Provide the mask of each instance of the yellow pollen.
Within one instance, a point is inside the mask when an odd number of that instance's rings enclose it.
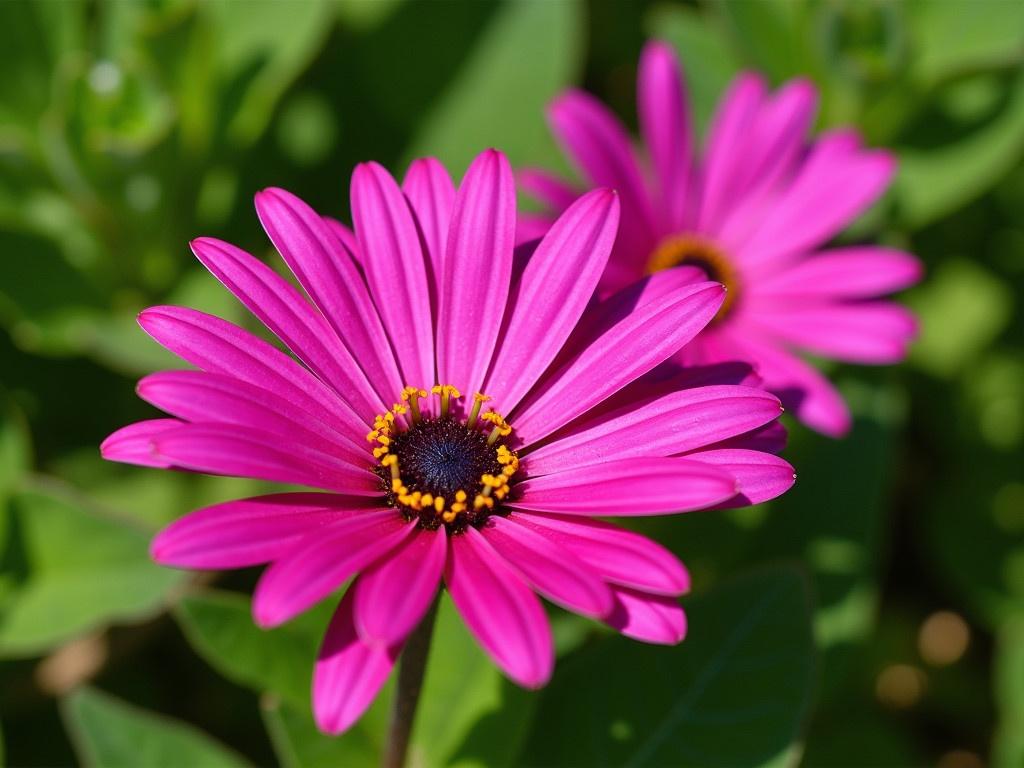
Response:
[[[406,386],[401,393],[401,397],[403,401],[408,402],[411,410],[412,423],[418,423],[421,417],[418,400],[422,397],[427,397],[427,391],[414,387]]]
[[[431,390],[432,393],[441,395],[441,417],[443,418],[448,416],[450,408],[450,399],[453,398],[457,399],[461,397],[461,393],[453,385],[434,385]]]
[[[476,426],[477,420],[483,403],[491,399],[490,397],[478,392],[474,394],[474,403],[470,414],[467,421],[467,426],[473,428]]]
[[[719,281],[726,289],[725,299],[713,322],[720,320],[727,315],[734,304],[738,293],[738,274],[727,256],[713,243],[701,237],[692,235],[673,235],[662,240],[649,257],[646,270],[647,274],[682,265],[690,265],[702,268],[710,280]]]

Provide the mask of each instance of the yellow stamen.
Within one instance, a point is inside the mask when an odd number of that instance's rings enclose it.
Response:
[[[403,390],[401,396],[403,401],[408,402],[411,410],[411,418],[413,423],[417,423],[421,420],[421,415],[417,399],[428,396],[426,391],[412,386],[406,386]]]
[[[440,514],[444,511],[445,505],[445,499],[442,497],[436,497],[434,500],[434,508],[436,513]]]
[[[467,420],[467,426],[472,429],[476,426],[477,420],[483,403],[491,399],[490,397],[478,392],[474,394],[474,403],[470,414]]]

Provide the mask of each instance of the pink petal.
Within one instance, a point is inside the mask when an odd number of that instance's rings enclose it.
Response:
[[[434,384],[433,320],[431,310],[428,275],[417,229],[407,201],[395,181],[383,167],[373,162],[356,166],[351,183],[352,214],[367,281],[405,382],[421,387]]]
[[[196,569],[228,569],[263,564],[281,557],[305,536],[315,533],[322,527],[354,515],[365,514],[370,507],[365,499],[320,493],[283,493],[230,501],[196,510],[165,527],[152,541],[150,551],[152,558],[163,565]]]
[[[370,645],[392,646],[403,641],[424,616],[436,596],[447,554],[446,531],[442,528],[436,531],[419,529],[395,552],[366,569],[360,578],[360,586],[355,605],[355,620],[360,637]]]
[[[685,452],[742,434],[778,418],[781,412],[779,400],[769,393],[750,387],[722,385],[673,392],[644,405],[626,405],[615,413],[601,416],[574,427],[564,436],[526,456],[525,465],[531,477],[624,458],[666,456]]]
[[[645,46],[639,62],[637,90],[638,114],[642,134],[649,152],[666,214],[663,224],[670,232],[683,226],[688,199],[692,134],[686,93],[680,64],[672,48],[664,42],[650,42]]]
[[[846,361],[873,364],[896,363],[904,358],[909,344],[916,334],[917,324],[913,314],[902,306],[886,302],[780,307],[769,310],[763,307],[751,312],[749,322],[754,323],[764,331],[784,341],[822,355]]]
[[[183,422],[177,419],[152,419],[138,422],[122,427],[107,437],[100,446],[101,456],[106,460],[157,468],[171,468],[172,463],[156,455],[152,449],[152,439],[157,435],[182,426]]]
[[[767,275],[758,281],[757,297],[762,303],[770,299],[784,301],[799,297],[805,299],[854,299],[873,298],[903,289],[919,281],[923,273],[921,262],[910,253],[878,246],[853,246],[819,252],[792,266]]]
[[[431,301],[436,317],[437,305],[437,292],[447,247],[449,227],[455,200],[455,187],[447,171],[441,162],[434,158],[421,158],[411,163],[402,184],[402,189],[414,213],[422,235],[428,262]]]
[[[386,509],[343,519],[307,537],[280,559],[276,560],[263,574],[254,593],[252,609],[255,622],[262,627],[273,627],[287,621],[315,604],[339,587],[348,579],[407,541],[416,526],[416,522],[405,522],[394,509]]]
[[[578,199],[581,193],[575,186],[547,171],[539,168],[527,168],[517,171],[516,178],[520,187],[525,193],[541,202],[550,214],[559,215]]]
[[[716,114],[709,132],[709,142],[704,172],[704,184],[697,230],[704,232],[714,232],[731,205],[735,205],[736,195],[742,191],[740,183],[746,166],[751,160],[751,138],[756,117],[766,95],[766,87],[759,75],[748,73],[736,78],[731,85]]]
[[[714,465],[726,471],[735,478],[738,486],[738,495],[720,506],[730,508],[761,503],[777,497],[791,488],[797,476],[789,463],[775,455],[755,450],[735,449],[715,449],[697,451],[687,455],[692,460]]]
[[[462,534],[449,537],[449,557],[446,564],[445,577],[452,599],[471,632],[500,668],[516,683],[527,688],[542,687],[551,676],[554,662],[554,650],[549,624],[541,603],[516,572],[503,559],[476,529],[470,527]]]
[[[340,221],[330,216],[322,216],[321,218],[327,227],[336,237],[351,256],[358,267],[361,269],[362,257],[354,231]]]
[[[312,690],[314,716],[320,730],[331,735],[341,734],[355,723],[371,704],[386,681],[400,650],[396,647],[386,648],[367,644],[358,637],[353,620],[354,603],[361,585],[357,582],[345,594],[328,627],[315,667]]]
[[[507,300],[515,241],[516,199],[511,169],[504,155],[494,150],[488,150],[475,159],[466,174],[456,196],[440,289],[437,345],[438,381],[453,384],[469,397],[481,387],[493,354]]]
[[[138,396],[155,406],[181,419],[192,422],[211,422],[233,424],[274,433],[292,441],[297,441],[325,453],[336,453],[351,463],[368,462],[369,451],[366,443],[356,444],[348,434],[342,434],[320,420],[319,416],[308,413],[270,391],[227,376],[192,370],[158,372],[143,378],[137,386]],[[352,427],[362,432],[366,425]]]
[[[331,386],[344,402],[343,415],[351,414],[351,422],[364,424],[386,407],[374,391],[358,363],[341,343],[321,314],[307,302],[295,288],[271,269],[247,253],[227,243],[210,238],[192,240],[191,247],[198,259],[273,333],[279,338],[316,374]]]
[[[617,250],[635,260],[635,255],[648,253],[655,238],[655,222],[643,177],[633,152],[628,133],[619,120],[597,99],[580,90],[569,90],[557,98],[549,107],[548,114],[552,127],[562,146],[592,185],[617,189],[621,197],[622,213]]]
[[[506,518],[493,515],[481,532],[498,553],[524,576],[534,589],[549,599],[567,609],[594,618],[606,617],[613,608],[612,593],[599,575],[571,553],[560,547],[534,529],[516,522],[521,514]]]
[[[138,317],[139,325],[159,343],[186,361],[206,371],[231,377],[271,391],[301,409],[312,414],[320,414],[322,419],[344,434],[351,430],[351,420],[339,415],[344,406],[337,394],[286,354],[245,330],[217,317],[186,308],[163,306],[145,309]]]
[[[268,432],[240,426],[214,423],[190,424],[154,435],[151,439],[153,450],[158,457],[176,466],[198,472],[297,484],[337,491],[354,495],[368,496],[380,493],[381,480],[367,469]]]
[[[663,301],[648,301],[619,320],[597,321],[595,325],[599,335],[572,359],[542,380],[535,395],[527,400],[513,420],[517,435],[526,444],[539,440],[583,413],[665,360],[688,342],[714,317],[724,298],[724,290],[721,284],[707,282],[683,286]]]
[[[517,218],[516,237],[516,243],[517,247],[536,243],[545,236],[555,220],[547,214],[540,214],[520,213]]]
[[[561,548],[579,558],[609,582],[658,594],[675,596],[688,592],[690,588],[690,578],[685,568],[671,552],[653,541],[636,533],[600,520],[535,513],[515,513],[509,519],[538,531]]]
[[[566,471],[529,479],[515,486],[516,496],[507,504],[517,509],[557,512],[593,516],[631,516],[675,513],[705,508],[731,498],[737,491],[736,481],[728,472],[684,458],[630,458]]]
[[[715,448],[735,448],[779,454],[785,449],[787,442],[787,431],[781,422],[775,421],[764,426],[733,438],[728,439],[714,445]]]
[[[538,246],[523,273],[501,346],[497,353],[485,389],[494,399],[499,410],[507,414],[520,401],[556,357],[590,301],[613,245],[618,221],[618,203],[615,193],[609,190],[595,190],[580,198],[554,224]]]
[[[269,188],[256,195],[257,213],[264,228],[277,249],[355,360],[359,361],[375,390],[384,402],[391,402],[403,385],[385,332],[362,277],[352,257],[339,238],[309,206],[297,197],[281,189]]]
[[[686,616],[677,598],[650,594],[624,587],[613,587],[616,598],[616,609],[606,622],[625,636],[648,643],[670,645],[676,645],[684,639],[687,629]]]

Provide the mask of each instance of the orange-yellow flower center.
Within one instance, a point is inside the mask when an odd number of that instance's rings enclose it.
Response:
[[[738,277],[735,269],[723,251],[709,241],[698,236],[688,235],[673,235],[662,240],[649,257],[646,272],[650,274],[662,270],[683,265],[695,266],[703,270],[709,279],[719,282],[725,286],[726,293],[724,301],[712,322],[716,323],[726,317],[735,304],[739,290]]]
[[[483,404],[491,398],[479,393],[474,395],[472,405],[464,418],[456,415],[460,392],[452,385],[436,385],[430,391],[408,386],[401,393],[401,402],[376,418],[367,439],[375,445],[373,453],[379,462],[374,471],[381,477],[386,503],[396,508],[409,520],[418,519],[421,526],[434,530],[444,524],[454,533],[479,524],[497,510],[510,491],[510,482],[519,469],[518,455],[508,447],[512,429],[500,414],[493,410],[482,411]],[[431,396],[437,397],[437,409],[422,407],[421,401]]]

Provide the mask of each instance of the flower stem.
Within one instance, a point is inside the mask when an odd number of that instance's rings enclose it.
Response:
[[[396,693],[393,699],[387,738],[382,764],[383,768],[403,768],[422,686],[437,610],[437,599],[433,604],[418,626],[409,637],[400,658]]]

